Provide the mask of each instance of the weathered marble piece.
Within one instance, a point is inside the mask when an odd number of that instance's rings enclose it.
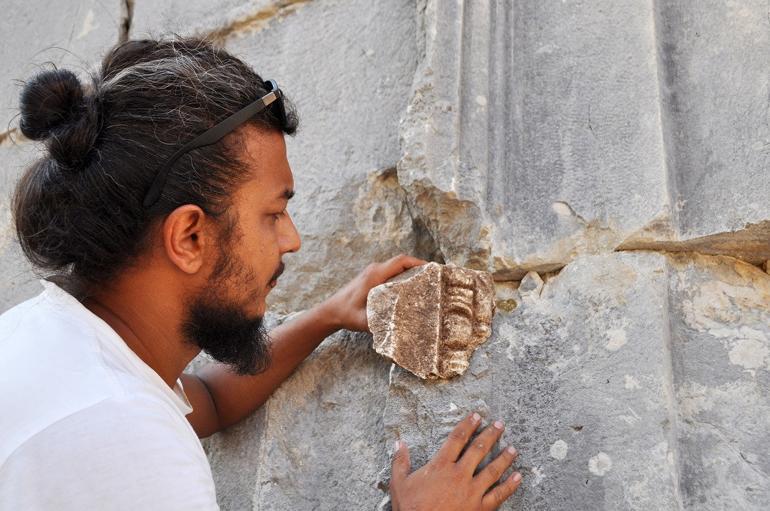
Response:
[[[491,332],[490,327],[495,310],[494,285],[490,274],[449,265],[429,263],[405,272],[395,279],[370,290],[367,302],[367,314],[375,351],[391,359],[397,364],[423,379],[448,378],[463,374],[468,367],[470,358],[477,347],[487,339]]]

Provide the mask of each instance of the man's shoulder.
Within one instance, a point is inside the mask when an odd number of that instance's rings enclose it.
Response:
[[[45,488],[46,492],[86,506],[118,502],[135,509],[181,509],[188,500],[194,509],[216,509],[214,490],[208,462],[201,448],[190,441],[189,435],[164,408],[164,403],[144,396],[113,396],[82,409],[48,426],[25,441],[0,467],[0,503],[7,499],[14,503],[39,498],[24,494],[24,488]]]
[[[189,427],[185,419],[173,411],[170,405],[157,395],[149,392],[128,394],[127,393],[111,395],[71,413],[47,425],[30,438],[31,443],[45,443],[62,439],[67,439],[65,443],[75,449],[88,445],[92,446],[97,442],[118,449],[134,440],[144,446],[154,444],[177,444],[187,436]]]
[[[87,409],[96,403],[124,392],[123,386],[106,367],[101,353],[89,330],[55,311],[42,295],[20,304],[0,316],[0,385],[5,391],[0,394],[0,430],[4,432],[0,440],[0,464],[26,440],[40,431],[64,418]]]

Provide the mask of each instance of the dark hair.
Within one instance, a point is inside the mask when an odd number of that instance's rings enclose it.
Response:
[[[175,37],[171,39],[126,41],[108,51],[98,72],[92,73],[85,88],[71,71],[53,68],[39,73],[25,84],[20,98],[20,130],[28,139],[45,141],[49,153],[26,169],[15,190],[12,207],[17,234],[24,253],[35,266],[81,285],[108,281],[145,250],[154,223],[182,204],[195,204],[216,218],[228,211],[230,193],[246,178],[245,166],[239,158],[244,148],[240,130],[236,130],[215,144],[192,150],[172,166],[161,197],[151,208],[143,208],[142,202],[160,164],[185,142],[266,93],[270,86],[241,60],[203,39]],[[285,118],[270,107],[254,117],[246,124],[293,134],[298,124],[295,110],[287,101]]]

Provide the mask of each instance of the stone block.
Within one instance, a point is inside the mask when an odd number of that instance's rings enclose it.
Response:
[[[413,214],[424,221],[447,262],[494,272],[499,279],[520,279],[530,270],[542,272],[559,268],[578,254],[611,250],[625,238],[654,220],[669,215],[660,123],[654,20],[651,3],[634,1],[568,2],[518,2],[507,0],[480,3],[467,0],[450,4],[429,0],[421,18],[423,44],[410,102],[401,128],[402,158],[398,165],[399,180],[407,192]]]
[[[400,366],[423,379],[447,378],[463,374],[468,367],[470,357],[479,345],[487,339],[495,309],[493,280],[488,273],[434,263],[430,263],[404,272],[390,281],[370,290],[367,300],[367,315],[369,327],[373,335],[373,347],[376,352],[389,358]]]
[[[0,87],[0,133],[18,125],[18,102],[22,87],[22,82],[29,79],[47,63],[72,70],[84,81],[87,76],[87,71],[99,63],[105,51],[118,42],[124,17],[124,2],[120,0],[78,0],[70,2],[53,2],[41,0],[14,0],[4,4],[4,14],[0,22],[0,33],[4,34],[4,40],[0,48],[0,62],[4,71]]]
[[[754,263],[770,258],[770,206],[766,200],[770,180],[764,179],[770,136],[765,118],[768,93],[767,67],[770,56],[765,4],[758,0],[741,3],[707,2],[696,6],[677,2],[602,1],[598,2],[516,2],[505,0],[482,3],[467,0],[450,4],[429,0],[420,12],[421,50],[409,105],[401,127],[402,157],[397,168],[414,216],[426,225],[447,262],[494,272],[497,279],[520,279],[529,271],[547,272],[561,267],[580,254],[607,252],[617,248],[699,252],[732,255]]]
[[[661,78],[661,95],[668,167],[677,204],[676,214],[679,239],[688,239],[741,230],[758,223],[766,222],[763,239],[766,245],[770,237],[770,203],[767,199],[770,188],[767,170],[770,159],[770,129],[767,113],[770,90],[770,34],[767,3],[762,0],[727,2],[716,0],[693,3],[665,0],[656,4],[659,67]]]
[[[687,257],[671,258],[672,275],[669,301],[671,309],[669,315],[671,325],[673,385],[678,408],[674,431],[678,440],[679,450],[676,458],[679,465],[681,498],[685,509],[730,509],[753,510],[766,509],[770,503],[770,460],[766,454],[770,449],[770,289],[770,276],[759,269],[730,259],[699,256]]]

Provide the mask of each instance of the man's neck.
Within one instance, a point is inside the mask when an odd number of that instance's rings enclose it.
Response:
[[[93,293],[83,301],[83,305],[113,328],[126,344],[172,388],[184,369],[200,350],[184,342],[178,329],[183,311],[181,300],[163,291],[167,288],[155,279],[137,276],[129,279],[123,279],[109,288]]]

